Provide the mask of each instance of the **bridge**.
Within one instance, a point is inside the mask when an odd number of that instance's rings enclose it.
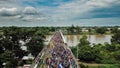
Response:
[[[80,68],[78,65],[76,60],[73,54],[72,53],[72,52],[65,41],[63,36],[62,32],[58,31],[59,32],[55,32],[55,33],[49,42],[48,45],[46,45],[38,55],[33,62],[32,66],[30,67],[33,68]]]

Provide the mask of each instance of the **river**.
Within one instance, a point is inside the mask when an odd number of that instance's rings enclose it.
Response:
[[[111,35],[87,35],[87,39],[90,43],[91,45],[96,44],[100,44],[98,43],[104,44],[106,42],[110,44],[111,44]],[[71,46],[76,46],[79,42],[79,41],[82,36],[83,35],[64,35],[65,40],[68,45]],[[44,44],[48,44],[49,40],[51,39],[52,35],[46,35],[46,40],[48,41]]]

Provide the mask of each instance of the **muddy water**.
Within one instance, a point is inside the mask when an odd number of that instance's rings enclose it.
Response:
[[[104,44],[106,42],[110,44],[111,43],[110,39],[111,41],[111,35],[87,35],[88,38],[86,39],[92,44],[90,45],[95,44],[100,44],[98,43]],[[68,45],[71,46],[76,46],[79,42],[79,41],[82,36],[83,35],[64,35],[65,40]],[[47,43],[46,41],[45,44],[48,44],[49,40],[51,39],[52,35],[46,35],[46,39]]]

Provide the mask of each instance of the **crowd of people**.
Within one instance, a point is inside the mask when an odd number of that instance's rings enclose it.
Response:
[[[64,46],[59,44],[57,46],[56,44],[51,52],[51,56],[46,58],[45,62],[47,66],[47,68],[77,68],[77,65],[72,55],[70,50],[66,48],[62,47]]]
[[[48,47],[43,50],[44,53],[40,53],[36,59],[37,62],[35,63],[39,63],[39,66],[42,66],[43,64],[46,66],[42,68],[77,68],[77,65],[75,60],[73,56],[71,51],[70,50],[67,46],[67,44],[65,44],[60,33],[56,33],[51,40],[48,46],[46,46]]]

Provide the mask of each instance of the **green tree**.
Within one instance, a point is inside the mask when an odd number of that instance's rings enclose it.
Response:
[[[79,34],[83,31],[82,30],[79,26],[76,26],[77,34]]]
[[[87,40],[87,36],[85,34],[80,40],[79,44],[77,45],[80,46],[89,45],[91,43]]]
[[[2,63],[6,63],[5,67],[6,65],[7,67],[5,68],[15,68],[17,65],[17,61],[14,57],[14,55],[12,51],[7,51],[9,50],[5,51],[5,52],[1,54],[0,59],[2,60],[0,60]]]
[[[92,47],[91,47],[87,45],[88,46],[83,46],[79,47],[78,53],[78,57],[80,60],[88,62],[95,61],[96,57],[95,56],[95,52],[92,51]]]
[[[80,65],[79,63],[80,67],[81,68],[87,68],[89,67],[81,63]]]
[[[1,51],[2,51],[0,55],[2,60],[0,61],[1,65],[3,63],[9,63],[7,64],[6,65],[8,66],[12,64],[16,65],[17,65],[15,61],[17,61],[21,60],[23,56],[27,54],[27,52],[21,49],[19,41],[22,39],[21,29],[17,27],[11,26],[13,27],[4,27],[3,32],[3,33],[0,37],[0,45]],[[11,64],[9,64],[10,62]]]
[[[103,34],[108,30],[104,27],[98,27],[100,28],[96,28],[96,33]]]
[[[43,34],[40,32],[36,32],[35,34],[29,42],[29,43],[26,44],[27,48],[28,46],[28,50],[31,54],[32,53],[33,56],[37,56],[40,51],[41,51],[44,46],[44,42],[43,44],[45,38],[44,34]]]
[[[78,53],[78,58],[83,61],[88,61],[86,62],[90,61],[94,61],[95,59],[95,55],[93,51],[92,52],[92,47],[90,46],[90,42],[87,40],[87,36],[84,35],[80,40],[79,44],[78,45],[78,50],[79,48]]]
[[[118,31],[118,26],[114,26],[111,30],[111,33],[117,33]]]
[[[72,23],[72,26],[68,28],[68,33],[71,34],[75,34],[77,32],[75,27]]]
[[[75,46],[74,46],[70,47],[70,48],[75,57],[77,57],[77,47]]]
[[[4,37],[2,40],[1,44],[2,44],[5,50],[9,50],[13,52],[16,58],[17,57],[21,58],[26,54],[20,47],[20,43],[18,42],[22,39],[21,35],[22,36],[20,32],[21,32],[20,29],[21,28],[15,27],[10,27],[6,29],[4,29],[4,33],[3,37]],[[24,35],[24,34],[23,33],[23,35]],[[21,54],[21,52],[22,52],[22,53]]]
[[[113,54],[116,60],[120,62],[120,50],[115,52],[113,53],[115,54]]]
[[[112,37],[111,41],[112,43],[116,43],[120,44],[120,30],[115,33],[114,34]]]
[[[106,50],[112,52],[116,51],[116,45],[112,44],[110,44],[106,43],[105,46]]]

